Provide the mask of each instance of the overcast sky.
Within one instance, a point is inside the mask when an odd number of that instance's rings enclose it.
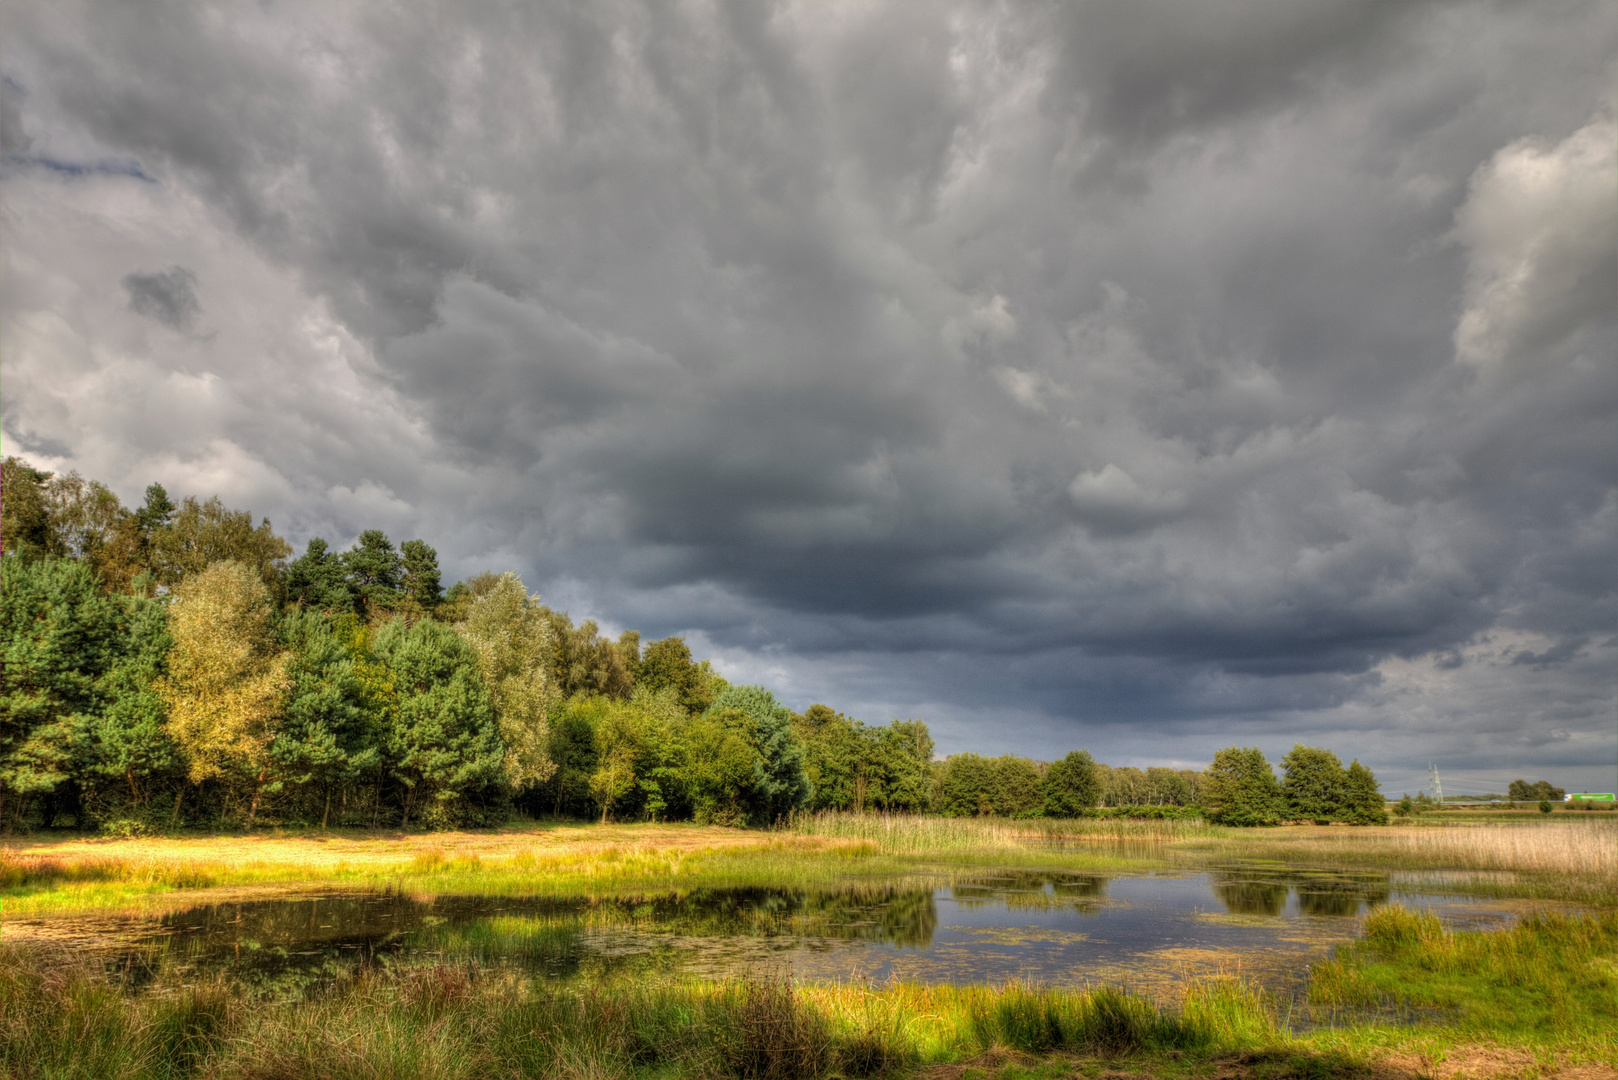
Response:
[[[4,452],[107,481],[131,504],[151,481],[264,514],[300,548],[313,535],[343,546],[367,526],[436,545],[450,578],[508,568],[574,617],[686,639],[734,681],[764,681],[798,709],[820,700],[868,721],[923,716],[945,751],[1055,755],[1082,745],[1112,764],[1203,766],[1218,746],[1320,744],[1369,763],[1391,793],[1424,787],[1430,759],[1453,790],[1501,790],[1514,777],[1612,791],[1618,743],[1618,141],[1614,118],[1618,6],[1593,3],[1027,3],[125,4],[6,0],[0,239]]]

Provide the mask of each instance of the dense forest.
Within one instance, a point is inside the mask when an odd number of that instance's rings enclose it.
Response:
[[[419,538],[396,545],[380,530],[367,530],[344,552],[315,537],[300,556],[270,526],[213,498],[173,500],[157,483],[131,511],[103,484],[7,458],[0,469],[0,829],[75,828],[127,833],[183,827],[252,827],[256,824],[433,828],[495,824],[516,815],[768,825],[805,810],[869,810],[1020,817],[1099,814],[1198,815],[1246,826],[1292,819],[1384,823],[1384,804],[1371,771],[1322,749],[1296,746],[1277,775],[1258,749],[1224,749],[1205,771],[1108,767],[1079,749],[1054,762],[963,753],[936,760],[927,724],[917,718],[870,726],[819,703],[794,714],[765,687],[731,684],[676,636],[644,644],[633,630],[612,638],[540,603],[513,573],[484,573],[444,589],[435,549]]]

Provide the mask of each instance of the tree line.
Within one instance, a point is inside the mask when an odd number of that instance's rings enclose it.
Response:
[[[1356,761],[1346,769],[1330,751],[1298,746],[1284,761],[1280,780],[1257,750],[1222,750],[1207,771],[1108,767],[1081,749],[1052,762],[964,753],[936,761],[928,726],[917,718],[870,726],[819,703],[795,714],[763,686],[732,685],[676,636],[643,644],[634,630],[612,638],[540,603],[515,574],[484,573],[444,589],[435,549],[419,538],[396,545],[380,530],[367,530],[344,552],[315,537],[298,557],[268,522],[212,499],[175,502],[155,483],[138,509],[125,508],[106,486],[71,473],[61,478],[9,457],[0,469],[0,828],[68,826],[122,830],[270,823],[438,828],[494,824],[516,814],[765,825],[803,811],[848,810],[1026,817],[1116,813],[1206,816],[1238,825],[1290,820],[1385,821],[1374,777]]]

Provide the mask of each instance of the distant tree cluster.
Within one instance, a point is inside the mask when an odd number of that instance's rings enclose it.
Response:
[[[444,589],[435,549],[421,539],[395,545],[382,530],[368,529],[344,552],[315,537],[300,556],[263,521],[211,499],[174,502],[158,483],[132,511],[105,486],[72,473],[60,478],[8,457],[0,477],[0,829],[61,826],[143,829],[183,825],[334,824],[430,828],[494,823],[518,813],[763,826],[804,810],[1030,816],[1206,814],[1229,824],[1268,824],[1285,819],[1366,822],[1386,820],[1374,777],[1356,761],[1346,771],[1331,752],[1296,746],[1279,782],[1258,750],[1225,749],[1206,771],[1108,767],[1079,749],[1054,762],[963,753],[937,760],[927,724],[914,718],[873,727],[818,703],[795,715],[765,687],[732,685],[675,636],[643,645],[634,630],[612,639],[540,603],[514,574],[484,573]]]
[[[1203,787],[1204,810],[1210,821],[1241,826],[1273,825],[1288,820],[1321,823],[1386,824],[1387,818],[1385,802],[1372,772],[1355,759],[1346,770],[1337,755],[1329,750],[1298,745],[1282,759],[1282,776],[1280,780],[1259,748],[1227,748],[1218,752],[1206,772]]]
[[[1539,781],[1532,783],[1522,779],[1511,781],[1508,790],[1508,799],[1513,802],[1559,802],[1565,798],[1565,790],[1551,785],[1545,781]]]

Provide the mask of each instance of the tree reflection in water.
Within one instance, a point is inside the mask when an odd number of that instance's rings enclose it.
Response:
[[[1290,895],[1296,893],[1300,915],[1329,917],[1353,917],[1390,899],[1391,887],[1385,875],[1337,873],[1313,870],[1296,870],[1266,866],[1261,868],[1232,868],[1216,871],[1210,875],[1210,888],[1230,914],[1276,916],[1284,913]]]

